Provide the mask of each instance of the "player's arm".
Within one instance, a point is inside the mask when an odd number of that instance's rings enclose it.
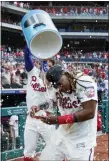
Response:
[[[95,100],[92,100],[82,103],[83,109],[80,111],[76,112],[73,114],[66,115],[62,116],[54,116],[44,117],[40,117],[40,119],[44,122],[48,124],[58,124],[56,123],[61,124],[70,124],[80,122],[89,120],[94,118],[95,114],[96,104],[97,102]]]
[[[28,72],[29,72],[33,69],[34,65],[32,59],[32,55],[28,47],[26,46],[24,49],[24,55],[25,67],[27,71]]]
[[[96,89],[93,88],[95,87],[91,87],[91,88],[84,90],[81,92],[81,104],[82,108],[81,110],[76,112],[72,114],[61,116],[55,116],[45,117],[47,118],[43,117],[39,118],[44,122],[48,124],[57,124],[55,123],[62,124],[69,124],[85,121],[89,120],[94,118],[95,114],[96,107],[97,103],[97,93]]]
[[[83,109],[82,110],[75,113],[76,116],[78,120],[78,122],[85,121],[90,120],[88,119],[93,119],[95,115],[96,105],[97,105],[97,101],[93,100],[89,100],[91,101],[83,102],[82,105]]]
[[[89,120],[94,118],[95,114],[96,107],[97,101],[93,100],[89,100],[91,101],[87,101],[81,104],[83,108],[82,110],[78,111],[73,114],[66,115],[64,116],[59,116],[57,119],[58,123],[61,124],[66,124],[81,122]]]

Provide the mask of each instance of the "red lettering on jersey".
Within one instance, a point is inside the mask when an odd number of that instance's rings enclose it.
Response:
[[[43,86],[41,89],[42,92],[45,92],[46,90],[45,86],[44,88]]]
[[[73,104],[74,108],[77,108],[78,107],[77,103],[78,105],[78,101],[73,101],[72,106]]]
[[[77,97],[78,101],[78,104],[82,103],[81,102]]]
[[[36,83],[32,85],[33,89],[36,90],[40,87],[40,84],[38,83]]]
[[[70,97],[65,97],[63,98],[62,99],[62,105],[61,103],[62,108],[77,108],[79,106],[80,102],[80,100],[78,99],[74,101],[71,102]]]
[[[72,108],[72,104],[70,103],[68,103],[68,108]]]
[[[36,76],[32,76],[32,81],[36,82],[37,79]]]
[[[33,90],[41,92],[45,92],[46,90],[46,88],[44,87],[40,87],[40,84],[36,82],[37,80],[36,76],[32,76],[32,78],[31,83],[30,83],[33,89]],[[35,82],[35,83],[34,84],[34,82]]]

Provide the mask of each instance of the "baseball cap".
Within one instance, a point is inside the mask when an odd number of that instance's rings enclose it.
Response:
[[[54,65],[54,66],[50,68],[46,74],[46,79],[50,82],[51,82],[54,88],[58,88],[58,83],[63,72],[63,70],[61,66],[59,65]]]

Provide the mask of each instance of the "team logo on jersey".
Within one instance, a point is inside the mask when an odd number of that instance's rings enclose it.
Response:
[[[94,87],[90,87],[85,90],[85,95],[89,98],[94,97],[95,93]]]
[[[61,104],[62,108],[78,108],[80,103],[80,100],[78,99],[76,99],[72,101],[70,98],[71,97],[64,97],[63,99],[62,97]]]
[[[34,91],[45,92],[46,90],[46,89],[43,85],[43,88],[40,84],[40,83],[37,82],[37,80],[36,76],[32,76],[32,79],[30,83],[32,88],[33,88]]]

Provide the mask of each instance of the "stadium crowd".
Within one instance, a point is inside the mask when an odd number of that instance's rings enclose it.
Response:
[[[10,16],[4,18],[2,15],[1,22],[2,22],[14,25],[16,25],[20,26],[20,23],[18,21],[12,20]]]
[[[1,73],[2,82],[1,84],[3,89],[8,88],[26,88],[27,80],[27,74],[25,68],[23,58],[22,61],[18,61],[14,59],[13,58],[9,59],[11,57],[7,57],[7,59],[2,58]],[[58,59],[55,57],[56,58],[55,61],[61,64],[62,64],[65,69],[66,70],[73,71],[71,70],[76,68],[76,69],[92,76],[96,78],[98,85],[98,90],[104,91],[107,92],[108,88],[108,64],[99,63],[95,64],[84,63],[80,63],[78,57],[79,59],[79,55],[77,53],[75,60],[76,62],[78,59],[78,63],[68,62],[65,61],[58,56],[60,56],[59,54],[57,55]],[[39,62],[33,57],[35,65],[41,67],[41,62],[39,65]],[[23,52],[23,51],[19,49],[16,50],[20,51],[18,53],[22,53],[21,56],[22,58]],[[20,57],[19,54],[16,54],[16,52],[14,53],[15,57]],[[92,59],[97,55],[94,51]],[[89,54],[86,54],[88,58],[89,56],[90,58]],[[9,47],[8,46],[8,51],[9,49],[13,50]],[[107,55],[106,53],[106,58],[104,59],[107,59]],[[82,57],[83,57],[82,53],[81,56]],[[102,57],[99,58],[102,59]],[[9,54],[11,53],[10,51]]]
[[[24,53],[23,50],[24,49],[11,47],[7,45],[2,45],[0,49],[1,51],[1,57],[5,59],[5,58],[9,59],[9,57],[13,59],[18,58],[23,58],[24,57]]]
[[[81,49],[81,51],[77,51],[76,53],[72,52],[71,48],[66,48],[68,49],[63,48],[55,57],[55,60],[62,61],[62,60],[69,61],[73,61],[88,62],[101,62],[106,63],[108,62],[109,54],[108,52],[102,51],[96,51],[84,53]],[[11,47],[7,45],[2,45],[0,49],[1,51],[1,55],[3,59],[8,60],[8,59],[13,60],[13,59],[17,61],[23,61],[24,59],[24,54],[23,50],[24,49]]]
[[[85,16],[83,15],[90,16],[88,15],[95,16],[101,16],[108,15],[108,12],[106,7],[100,7],[84,6],[79,6],[81,7],[73,6],[62,6],[64,5],[56,6],[49,6],[51,7],[43,6],[30,6],[32,5],[28,2],[23,2],[17,1],[13,2],[11,1],[9,2],[4,2],[12,5],[13,5],[17,7],[23,8],[26,9],[42,9],[49,13],[50,14],[57,16],[67,15],[70,16],[76,15],[80,15]]]
[[[58,60],[62,60],[60,61],[64,60],[67,61],[65,60],[69,61],[73,61],[88,62],[104,62],[104,63],[108,62],[108,56],[109,56],[108,52],[95,51],[91,52],[84,53],[81,49],[81,51],[77,51],[76,53],[72,52],[71,51],[67,49],[68,50],[63,50],[59,53],[57,54],[56,59]]]

